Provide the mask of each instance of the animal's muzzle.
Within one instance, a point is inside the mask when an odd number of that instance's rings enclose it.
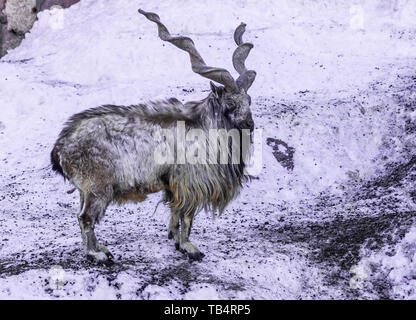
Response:
[[[245,128],[250,129],[250,131],[253,131],[254,129],[254,121],[252,120],[246,120],[244,124]]]

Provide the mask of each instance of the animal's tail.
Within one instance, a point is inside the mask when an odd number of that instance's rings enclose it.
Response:
[[[57,152],[57,147],[55,146],[52,151],[51,154],[51,158],[52,170],[58,173],[64,177],[65,178],[66,178],[62,168],[60,164],[60,161],[59,156]]]

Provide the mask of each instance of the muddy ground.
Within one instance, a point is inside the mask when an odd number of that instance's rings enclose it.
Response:
[[[328,111],[340,105],[351,105],[363,97],[388,95],[401,113],[403,122],[391,122],[392,130],[379,152],[381,158],[374,160],[379,172],[370,178],[351,172],[349,181],[340,184],[338,192],[326,191],[301,199],[283,200],[276,191],[279,187],[278,177],[274,175],[273,166],[289,173],[296,171],[296,149],[277,135],[264,136],[264,151],[275,159],[265,164],[265,171],[253,179],[221,217],[212,218],[210,214],[202,212],[196,218],[191,238],[206,256],[202,262],[189,262],[173,245],[167,237],[168,210],[162,206],[153,214],[159,195],[152,196],[142,204],[110,207],[97,232],[99,238],[114,254],[116,263],[110,267],[93,265],[86,260],[81,249],[81,239],[76,217],[79,205],[77,195],[65,193],[71,187],[52,172],[47,162],[23,167],[20,174],[1,172],[0,201],[0,227],[2,234],[0,245],[0,296],[7,297],[82,298],[121,298],[125,299],[190,298],[257,299],[394,298],[390,282],[376,271],[365,276],[364,285],[357,287],[351,284],[352,270],[365,255],[382,250],[394,256],[396,246],[415,223],[416,207],[416,154],[411,144],[398,151],[401,157],[390,158],[392,143],[389,139],[412,137],[416,131],[414,124],[408,115],[416,110],[416,78],[408,69],[392,83],[373,83],[367,89],[339,100],[327,99],[321,92],[300,92],[295,99],[283,101],[270,96],[254,98],[254,116],[258,128],[276,125],[283,120],[295,123],[306,107],[315,102]],[[45,160],[51,148],[50,143],[39,142],[28,147],[27,156],[32,152],[45,153]],[[264,180],[275,182],[276,189],[263,190]],[[8,165],[11,154],[5,153],[0,161]],[[387,112],[381,106],[379,112]]]

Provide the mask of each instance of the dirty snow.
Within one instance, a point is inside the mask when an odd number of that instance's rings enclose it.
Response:
[[[273,1],[269,0],[209,1],[101,1],[84,0],[68,9],[44,11],[21,45],[0,60],[0,299],[271,299],[380,298],[415,299],[416,177],[416,74],[416,4],[415,0],[321,1]],[[80,234],[76,216],[79,204],[77,195],[65,193],[71,187],[52,172],[49,163],[49,152],[65,120],[74,113],[101,104],[133,104],[147,100],[174,96],[184,101],[200,99],[207,95],[208,81],[193,73],[186,54],[159,39],[154,25],[136,12],[140,8],[158,13],[171,32],[191,36],[208,64],[232,70],[233,30],[242,20],[248,24],[245,38],[255,45],[246,64],[257,71],[258,76],[250,91],[256,128],[262,129],[262,170],[218,219],[204,213],[197,215],[191,237],[193,241],[206,255],[202,263],[191,263],[175,249],[167,237],[168,209],[161,207],[153,214],[159,195],[154,195],[139,205],[111,206],[97,231],[97,235],[116,257],[116,264],[110,268],[91,265],[82,255]]]

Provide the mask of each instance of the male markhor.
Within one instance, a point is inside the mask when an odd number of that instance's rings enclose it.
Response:
[[[160,129],[173,127],[177,121],[184,121],[187,130],[198,128],[207,132],[211,129],[235,129],[250,133],[254,127],[250,106],[251,100],[247,92],[255,78],[256,72],[245,68],[245,61],[253,45],[242,41],[242,36],[245,30],[244,22],[235,29],[234,37],[237,47],[233,55],[233,65],[239,75],[236,81],[226,69],[207,66],[190,38],[181,36],[173,37],[161,22],[157,14],[139,10],[147,19],[157,24],[159,37],[163,40],[171,43],[189,54],[193,71],[222,85],[218,87],[211,82],[211,92],[204,100],[183,104],[174,97],[166,101],[127,106],[106,105],[88,110],[74,115],[67,121],[56,142],[51,153],[52,169],[70,181],[80,193],[80,212],[78,216],[85,251],[88,257],[102,263],[111,263],[113,258],[108,249],[98,243],[93,227],[102,219],[109,204],[113,202],[144,201],[147,194],[163,191],[165,201],[172,211],[167,236],[174,239],[176,248],[187,254],[191,260],[201,260],[204,255],[188,240],[195,213],[203,209],[222,212],[226,206],[237,194],[247,177],[244,173],[245,163],[249,153],[241,154],[239,163],[191,164],[158,164],[154,159],[154,151],[160,142],[153,138]]]

